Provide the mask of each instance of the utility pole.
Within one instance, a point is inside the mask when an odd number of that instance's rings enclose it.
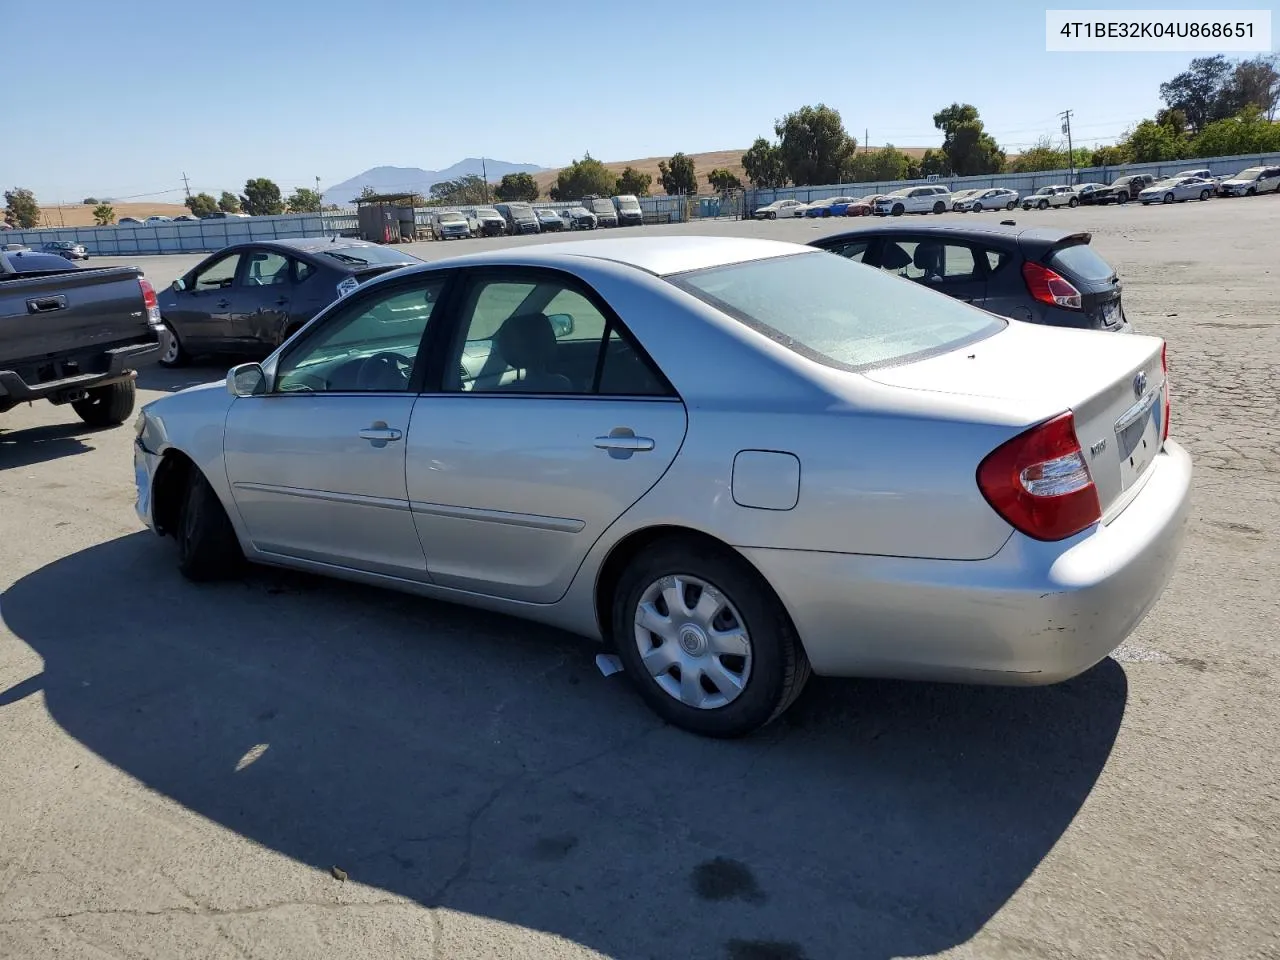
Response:
[[[487,178],[487,167],[485,162],[485,158],[481,157],[482,169],[482,178],[484,182],[484,201],[487,205],[489,201],[488,188],[489,186]]]
[[[1075,184],[1075,176],[1074,157],[1071,134],[1070,121],[1073,111],[1067,110],[1059,114],[1063,121],[1062,128],[1062,132],[1066,135],[1068,143],[1068,155],[1071,185]]]
[[[189,187],[189,179],[185,172],[181,175],[184,182],[185,195],[187,200],[191,200],[191,193]]]

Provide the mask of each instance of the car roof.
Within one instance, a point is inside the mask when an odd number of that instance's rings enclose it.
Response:
[[[296,238],[247,241],[236,246],[253,246],[282,249],[291,251],[309,253],[321,253],[328,249],[334,249],[356,247],[376,247],[380,245],[353,238],[333,237],[313,237],[309,238]]]
[[[926,233],[973,239],[1005,238],[1053,244],[1080,233],[1080,231],[1059,227],[1047,227],[1043,226],[1023,227],[996,222],[982,223],[957,222],[922,225],[899,224],[893,223],[862,226],[821,238],[819,242],[831,240],[835,237],[854,239],[860,236],[899,236]]]
[[[667,236],[660,237],[574,240],[474,253],[435,262],[432,267],[495,265],[514,263],[566,267],[583,258],[614,262],[634,267],[659,276],[809,252],[813,249],[797,244],[773,240],[699,236]]]

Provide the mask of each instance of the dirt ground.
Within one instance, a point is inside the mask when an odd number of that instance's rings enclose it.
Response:
[[[1275,240],[1280,196],[1160,207],[1018,213],[1019,222],[1076,223],[1120,272],[1130,321],[1169,340],[1174,434],[1195,456],[1195,505],[1178,571],[1160,603],[1117,654],[1073,682],[1029,690],[861,681],[816,681],[782,720],[746,742],[706,742],[660,725],[618,677],[601,678],[587,642],[510,619],[314,578],[257,570],[242,582],[197,588],[177,575],[172,543],[143,531],[132,511],[131,429],[85,430],[71,411],[42,405],[0,416],[0,958],[625,958],[629,960],[847,960],[936,957],[970,960],[1271,960],[1280,955],[1280,665],[1280,574],[1280,315]],[[809,239],[857,222],[723,222],[645,229]],[[142,371],[144,398],[223,375],[210,368]],[[140,258],[153,281],[169,282],[197,258]],[[415,246],[428,259],[528,237]]]

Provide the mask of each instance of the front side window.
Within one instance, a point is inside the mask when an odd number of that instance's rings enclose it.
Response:
[[[824,256],[815,251],[702,270],[667,278],[669,282],[799,354],[826,365],[852,370],[905,362],[954,349],[990,336],[1004,328],[1005,321],[953,299],[938,297],[880,271],[863,269],[842,257]]]
[[[193,288],[198,291],[205,291],[229,288],[233,286],[242,255],[238,253],[233,253],[218,259],[196,273],[194,277]]]
[[[485,277],[474,281],[463,298],[458,337],[446,368],[445,390],[472,393],[511,392],[540,395],[618,395],[661,396],[669,392],[665,382],[625,332],[592,302],[586,291],[572,281],[555,274],[531,275],[526,272],[519,275]]]
[[[275,392],[402,392],[408,390],[419,359],[419,351],[429,320],[443,290],[445,278],[434,277],[405,286],[397,285],[360,300],[333,314],[281,359],[276,376]]]
[[[289,283],[290,263],[288,258],[274,251],[268,252],[255,251],[249,254],[249,260],[244,282],[247,287],[282,285]]]

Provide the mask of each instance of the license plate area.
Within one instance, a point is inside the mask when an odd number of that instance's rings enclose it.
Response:
[[[1118,298],[1102,304],[1102,318],[1104,326],[1109,327],[1114,327],[1121,323],[1123,318],[1120,299]]]
[[[1162,430],[1162,405],[1158,402],[1162,391],[1158,390],[1147,394],[1124,414],[1116,423],[1115,430],[1123,490],[1127,490],[1146,470],[1160,449]]]

